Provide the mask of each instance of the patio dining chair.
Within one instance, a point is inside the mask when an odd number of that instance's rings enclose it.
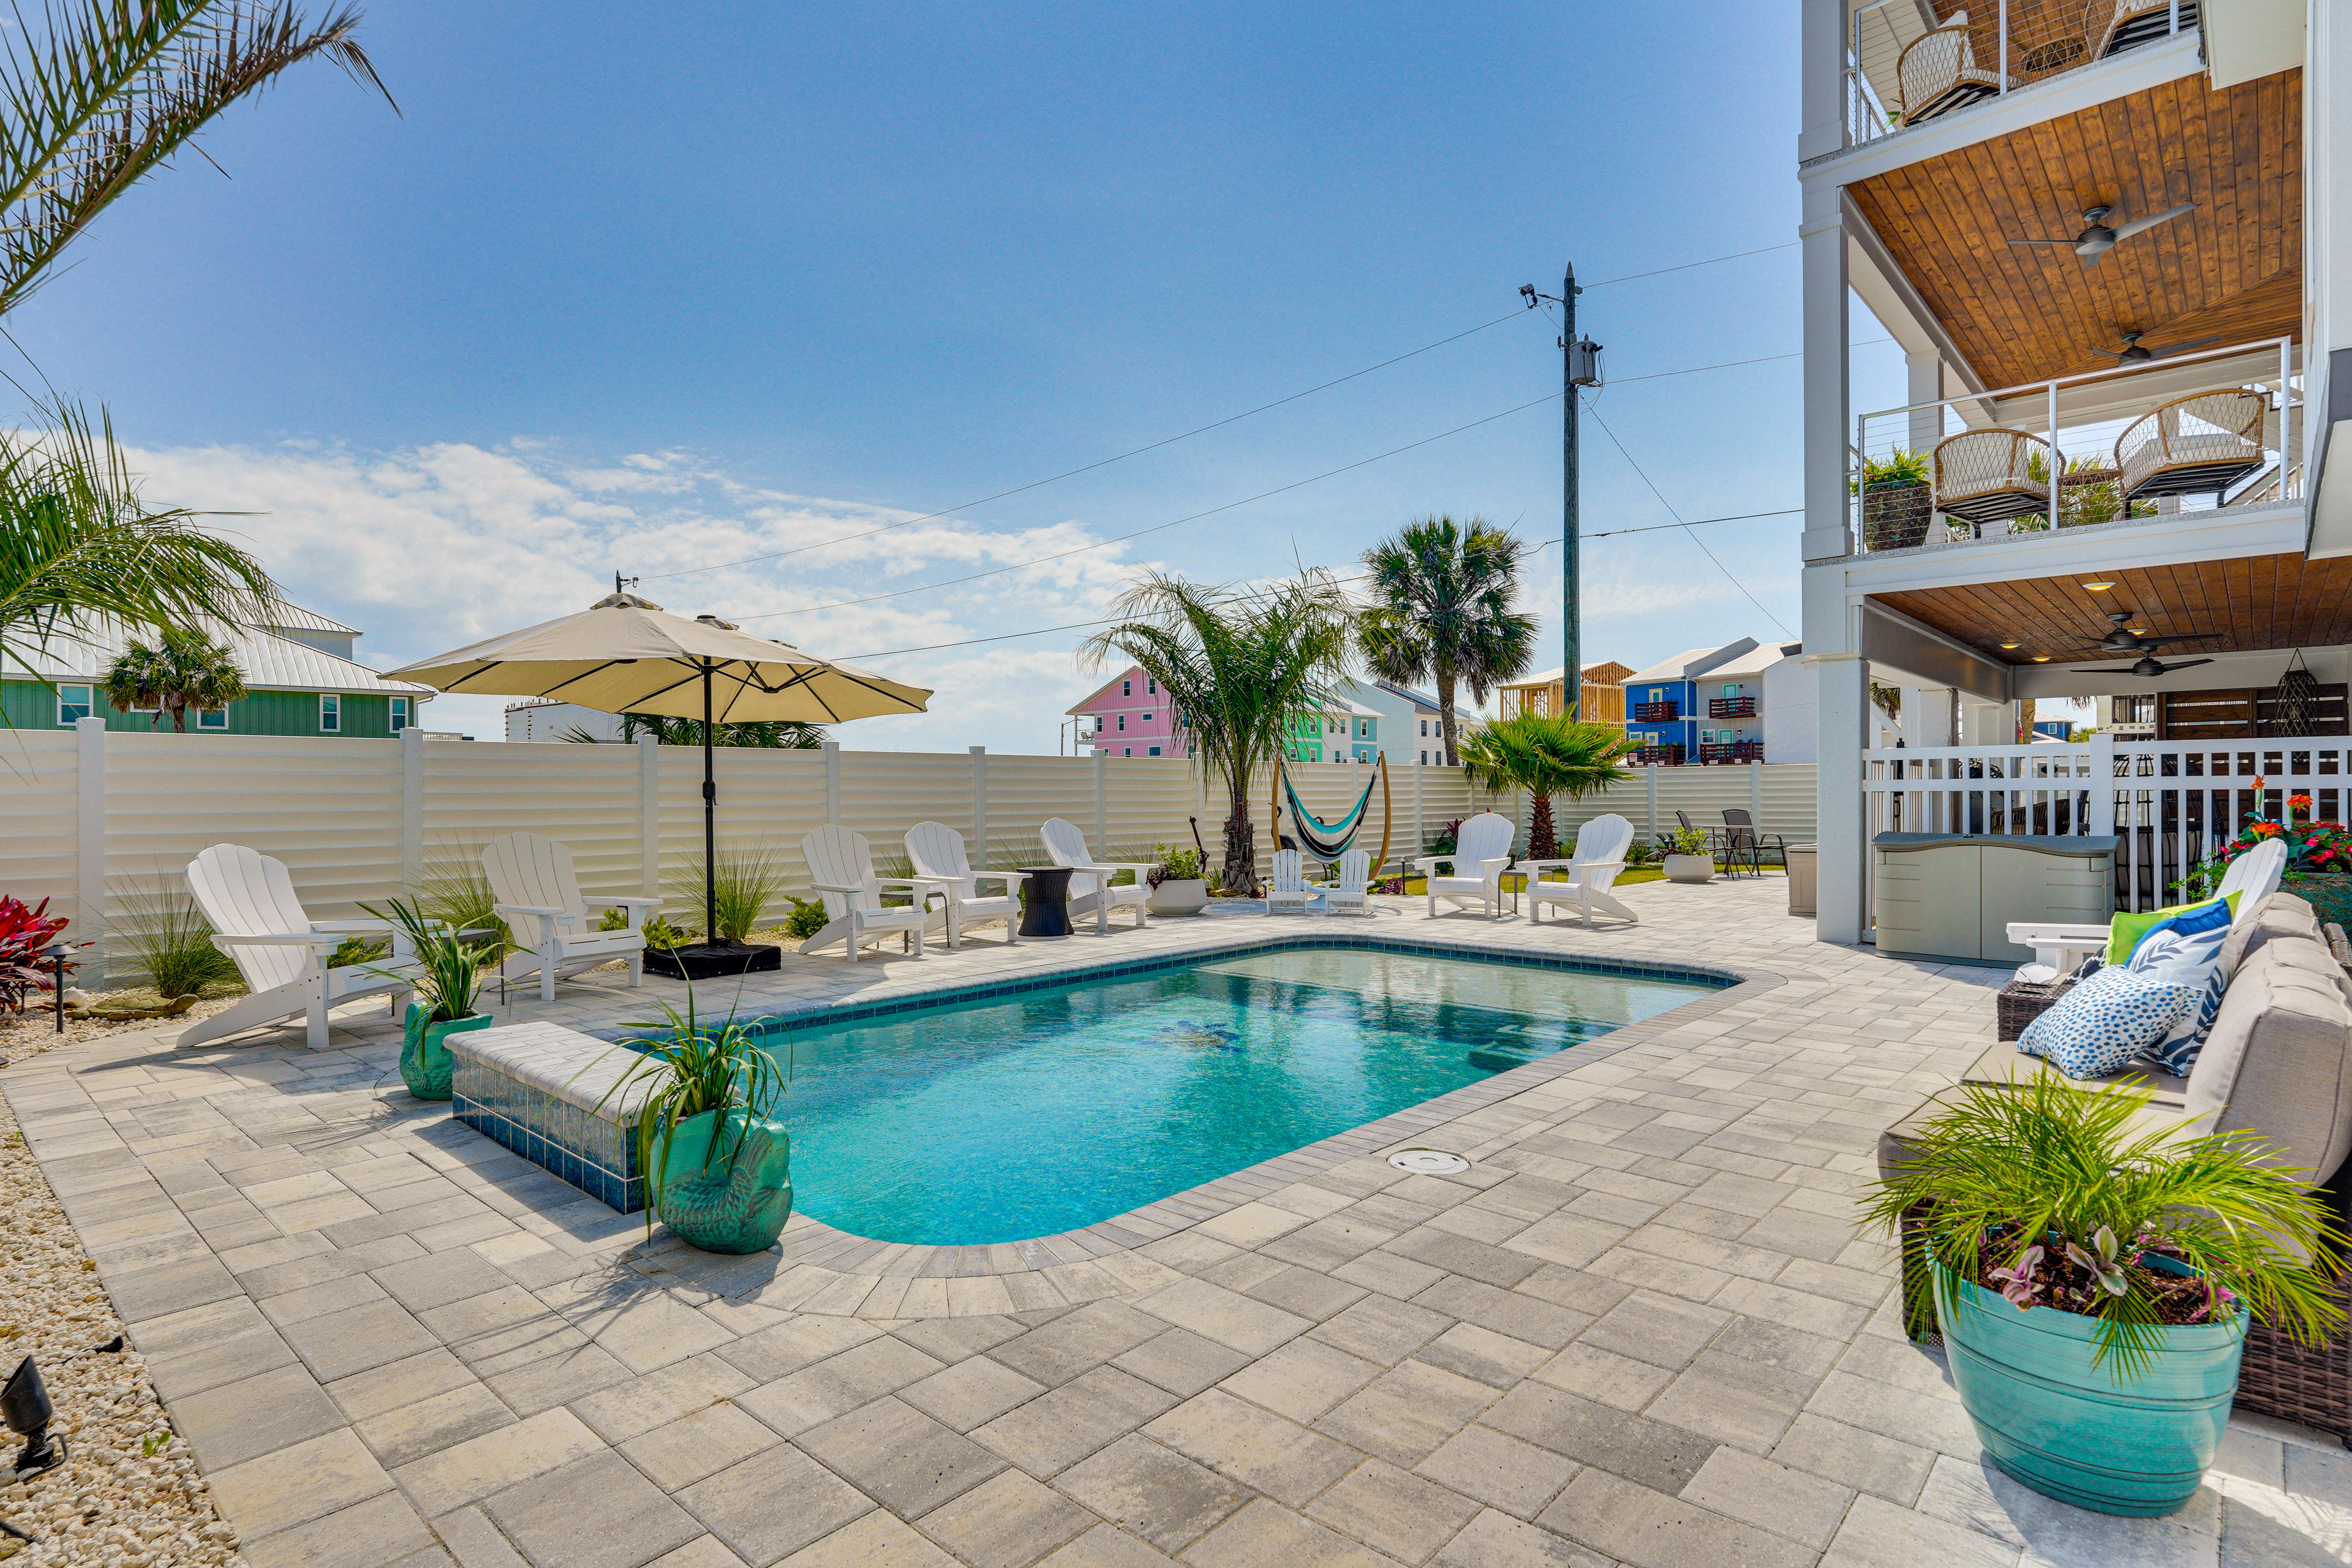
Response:
[[[2200,393],[2166,404],[2129,426],[2116,442],[2116,463],[2125,500],[2171,495],[2213,493],[2218,503],[2230,486],[2262,469],[2266,460],[2263,441],[2271,401],[2265,393],[2231,388]]]
[[[1930,457],[1934,510],[1976,527],[2035,513],[2047,513],[2051,507],[2052,450],[2047,441],[2015,430],[1991,429],[1961,432],[1937,444]]]
[[[2000,91],[2003,80],[1999,73],[1978,65],[1967,12],[1957,12],[1944,26],[1922,35],[1905,48],[1896,67],[1902,122],[1907,127],[1948,113]]]
[[[1777,863],[1786,869],[1786,839],[1780,834],[1759,834],[1751,813],[1744,808],[1727,808],[1722,812],[1733,858],[1745,859],[1759,872],[1767,856],[1779,856]]]

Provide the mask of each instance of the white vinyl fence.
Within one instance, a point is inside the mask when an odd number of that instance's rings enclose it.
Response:
[[[284,861],[313,917],[336,919],[476,867],[482,847],[509,831],[541,832],[572,847],[586,893],[674,897],[683,908],[702,860],[701,753],[688,746],[440,742],[412,730],[394,741],[110,732],[92,719],[69,731],[0,732],[0,890],[69,917],[68,937],[101,942],[81,957],[85,985],[104,980],[111,930],[117,979],[137,969],[121,939],[163,905],[184,900],[183,868],[210,844],[241,843]],[[1183,760],[851,752],[831,745],[809,752],[722,748],[716,756],[719,849],[764,847],[782,862],[788,892],[808,892],[798,841],[812,827],[835,822],[868,835],[883,860],[901,858],[901,835],[918,820],[940,820],[965,835],[977,864],[1012,867],[1037,860],[1041,822],[1059,815],[1080,825],[1099,855],[1133,858],[1157,844],[1191,845],[1194,820],[1213,862],[1222,851],[1224,791]],[[1647,834],[1673,827],[1675,807],[1714,824],[1726,805],[1749,806],[1766,831],[1811,837],[1814,770],[1807,765],[1640,769],[1640,781],[1554,808],[1563,834],[1599,811],[1618,810]],[[1412,856],[1449,822],[1492,806],[1527,821],[1527,805],[1476,792],[1458,770],[1407,764],[1390,769],[1391,858]],[[1344,815],[1371,776],[1360,764],[1299,764],[1293,778],[1310,812],[1328,821]],[[1267,783],[1261,778],[1251,811],[1262,858],[1270,851]],[[1367,814],[1364,846],[1377,852],[1388,820],[1378,784]]]

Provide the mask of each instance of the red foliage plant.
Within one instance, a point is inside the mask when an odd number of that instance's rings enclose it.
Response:
[[[47,916],[48,900],[31,909],[15,897],[0,896],[0,1006],[21,1012],[27,992],[51,989],[56,960],[42,960],[41,952],[54,944],[69,922],[67,918]],[[75,966],[68,961],[65,966],[69,973]]]

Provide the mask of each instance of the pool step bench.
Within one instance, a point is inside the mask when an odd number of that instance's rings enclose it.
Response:
[[[615,1093],[615,1085],[645,1058],[628,1047],[551,1023],[530,1022],[454,1035],[448,1042],[454,1062],[452,1115],[457,1120],[624,1214],[639,1212],[645,1204],[644,1181],[637,1165],[634,1120],[637,1108],[660,1078],[647,1073]]]

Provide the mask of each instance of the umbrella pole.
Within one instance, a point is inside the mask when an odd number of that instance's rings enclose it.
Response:
[[[715,797],[712,669],[706,660],[702,674],[704,706],[703,731],[704,776],[702,788],[705,819],[706,879],[706,907],[705,944],[715,947],[720,940],[716,926],[715,867]]]

